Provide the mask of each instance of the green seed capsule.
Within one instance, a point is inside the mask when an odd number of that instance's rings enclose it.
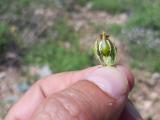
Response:
[[[116,62],[117,49],[114,43],[111,42],[109,38],[109,35],[106,35],[106,34],[104,31],[97,39],[95,43],[95,53],[101,64],[105,66],[110,66],[115,64]]]

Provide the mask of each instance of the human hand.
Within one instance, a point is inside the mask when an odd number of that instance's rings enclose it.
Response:
[[[119,120],[117,119],[124,120],[137,120],[138,116],[131,112],[130,111],[127,106],[128,94],[131,90],[133,86],[134,82],[133,77],[129,70],[122,66],[112,67],[108,67],[96,66],[90,68],[78,71],[60,73],[51,75],[42,79],[38,81],[34,84],[32,86],[25,94],[11,109],[5,119],[6,120]]]

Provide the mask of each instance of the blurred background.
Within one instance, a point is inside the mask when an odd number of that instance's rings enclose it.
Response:
[[[111,35],[111,40],[113,40],[118,47],[119,61],[124,64],[130,66],[136,78],[136,85],[130,97],[145,120],[160,120],[160,50],[160,1],[158,0],[0,0],[0,119],[2,119],[12,104],[16,102],[19,98],[30,86],[34,82],[38,79],[47,75],[58,72],[81,69],[98,64],[98,61],[95,59],[92,48],[98,34],[104,31]]]

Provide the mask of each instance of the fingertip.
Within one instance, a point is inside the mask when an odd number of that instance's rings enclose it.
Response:
[[[118,65],[116,66],[117,70],[118,70],[122,73],[124,73],[127,78],[129,87],[129,90],[132,90],[133,86],[134,88],[135,79],[133,74],[130,69],[126,66],[122,65]],[[85,69],[81,71],[87,74],[94,71],[103,67],[102,65],[98,65],[96,66],[90,67],[86,69]]]
[[[85,77],[85,80],[87,80],[93,83],[99,87],[100,89],[108,94],[112,97],[118,99],[120,99],[126,97],[127,94],[128,96],[128,88],[129,90],[128,81],[126,75],[121,72],[122,71],[117,70],[117,68],[113,67],[102,67],[100,68],[99,68],[89,74]]]

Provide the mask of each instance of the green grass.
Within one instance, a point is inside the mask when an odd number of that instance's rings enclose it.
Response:
[[[130,27],[136,26],[139,27],[150,28],[155,30],[159,30],[160,28],[160,14],[159,16],[160,6],[159,8],[160,4],[160,1],[158,0],[151,1],[148,0],[144,1],[139,5],[142,5],[138,7],[138,8],[137,10],[135,6],[132,16],[129,18],[127,26]]]
[[[156,44],[156,40],[159,39],[160,34],[160,17],[159,13],[160,9],[160,1],[158,0],[152,0],[154,1],[146,0],[140,0],[142,1],[136,0],[133,1],[125,0],[127,3],[129,7],[125,9],[127,9],[131,12],[128,21],[122,25],[113,24],[107,26],[109,32],[112,33],[118,37],[122,40],[127,43],[129,51],[129,55],[131,56],[131,60],[130,62],[131,66],[140,69],[145,69],[153,72],[160,71],[160,59],[159,54],[160,52],[159,45],[152,46],[152,44]],[[138,30],[142,30],[145,32],[138,32],[140,31]],[[136,28],[138,31],[134,31]],[[123,34],[122,31],[126,31]],[[149,35],[147,31],[149,31]]]
[[[160,17],[159,13],[160,9],[160,1],[158,0],[99,0],[77,0],[76,3],[83,6],[90,2],[92,3],[92,10],[101,10],[106,11],[114,15],[123,12],[129,13],[129,18],[126,24],[120,25],[112,24],[114,25],[107,25],[107,27],[97,25],[96,29],[99,33],[99,31],[108,29],[109,33],[116,35],[127,43],[132,60],[131,59],[131,64],[133,67],[147,69],[153,71],[160,71],[159,53],[160,53],[158,46],[150,48],[149,45],[155,42],[156,38],[160,38],[158,36],[145,34],[138,36],[138,32],[136,33],[132,33],[132,30],[136,28],[140,29],[142,28],[147,31],[149,28],[153,33],[155,32],[160,33]],[[85,51],[80,50],[79,41],[79,36],[74,30],[74,29],[67,24],[67,20],[60,18],[62,19],[57,19],[57,21],[53,27],[51,32],[47,33],[45,38],[46,39],[39,43],[36,43],[32,46],[28,46],[29,52],[27,52],[24,58],[25,62],[31,64],[37,64],[41,65],[45,64],[49,64],[53,71],[58,71],[79,69],[86,66],[93,64],[91,59],[92,55]],[[19,0],[10,1],[12,0],[0,0],[0,13],[5,14],[12,14],[19,18],[23,15],[22,11],[25,9],[29,9],[31,5],[40,5],[45,4],[49,8],[50,0],[45,1],[41,0],[39,1],[23,0],[17,1]],[[12,43],[19,43],[16,41],[21,41],[21,38],[19,36],[21,33],[13,33],[10,28],[13,26],[1,21],[0,26],[0,53],[3,53],[8,50],[8,45]],[[136,40],[141,40],[140,44],[135,43],[132,41],[138,41]],[[125,30],[128,31],[126,35],[121,32]],[[49,35],[53,33],[57,34],[55,36]],[[133,34],[132,37],[129,37],[129,34]],[[21,43],[20,47],[23,45]]]
[[[8,32],[9,29],[7,25],[5,24],[7,23],[0,23],[0,53],[3,53],[6,49],[6,47],[11,40],[10,36]]]
[[[51,39],[39,42],[38,44],[34,44],[31,48],[29,52],[27,53],[26,54],[24,58],[25,63],[32,64],[36,64],[41,65],[48,64],[53,71],[56,72],[72,70],[75,70],[83,68],[89,66],[93,64],[92,55],[89,54],[89,51],[86,51],[80,50],[79,42],[79,38],[77,33],[69,26],[63,21],[65,20],[58,20],[53,28],[57,34],[57,36]],[[67,43],[68,47],[64,47]]]
[[[60,19],[57,18],[55,22],[56,22],[52,28],[49,28],[49,33],[47,30],[46,36],[38,41],[29,46],[27,46],[28,44],[25,45],[25,49],[26,51],[22,50],[22,51],[24,55],[22,59],[24,64],[34,64],[41,65],[48,64],[50,67],[54,72],[71,70],[75,70],[83,68],[89,66],[93,64],[92,57],[89,53],[80,49],[79,42],[79,38],[78,34],[74,31],[74,29],[67,24],[67,20],[66,19],[61,17]],[[4,53],[9,50],[8,49],[8,44],[10,44],[15,43],[19,45],[19,41],[23,41],[22,38],[17,32],[21,33],[21,31],[12,31],[12,25],[4,22],[2,23],[1,21],[0,26],[0,53]],[[31,1],[23,0],[19,2],[15,1],[9,2],[11,1],[5,1],[8,9],[11,7],[13,7],[12,4],[7,5],[9,4],[7,3],[12,3],[17,6],[15,7],[14,5],[15,10],[11,13],[17,16],[16,17],[20,18],[23,13],[20,11],[23,11],[23,8],[28,9],[30,4],[31,4]],[[10,12],[9,10],[5,11],[4,10],[4,14]],[[20,47],[24,45],[20,43]]]
[[[0,0],[0,13],[1,13],[7,10],[7,9],[9,5],[9,0]]]
[[[90,1],[93,5],[93,7],[91,8],[98,10],[103,10],[114,14],[117,13],[126,12],[130,13],[129,19],[127,25],[127,27],[131,27],[131,28],[136,26],[140,27],[156,29],[160,29],[160,17],[159,13],[160,9],[160,1],[158,0],[152,0],[154,1],[148,0],[113,0],[90,0]]]
[[[127,46],[128,44],[128,54],[129,54],[131,59],[130,60],[130,65],[135,68],[148,70],[152,72],[160,72],[160,59],[159,55],[160,51],[159,46],[160,44],[155,42],[159,39],[159,33],[152,30],[148,30],[139,28],[134,28],[130,29],[122,28],[124,32],[122,34],[121,30],[120,32],[116,34],[120,39],[121,40],[126,43]],[[118,29],[119,31],[119,28]]]
[[[13,47],[15,47],[14,50],[17,51],[15,50],[20,50],[19,52],[24,49],[26,48],[24,47],[26,47],[19,34],[16,30],[16,27],[14,26],[9,25],[7,22],[2,21],[0,24],[0,54],[2,55],[9,51],[12,51]]]
[[[14,34],[11,30],[10,24],[9,26],[6,22],[1,22],[0,25],[0,54],[2,54],[6,52],[7,50],[8,52],[8,47],[12,44],[18,45],[18,37],[16,33]]]
[[[159,58],[160,49],[159,51],[157,47],[157,49],[151,48],[148,47],[148,42],[147,44],[143,44],[146,42],[143,42],[143,43],[139,45],[133,44],[131,45],[130,43],[130,46],[129,51],[132,58],[131,61],[131,66],[135,68],[144,69],[146,69],[154,72],[158,71],[156,72],[160,72],[160,56]]]
[[[130,61],[130,65],[134,68],[136,68],[144,70],[148,70],[152,72],[160,72],[160,67],[159,69],[160,63],[159,54],[157,53],[154,55],[146,55],[145,56],[144,55],[145,59],[144,58],[142,59],[137,57],[137,60],[136,57],[132,57],[134,58]]]
[[[21,8],[22,9],[24,7],[29,6],[29,5],[31,2],[31,0],[13,0],[15,1],[9,0],[0,0],[0,12],[5,12],[9,11],[12,12],[10,10],[14,9],[13,8],[17,9]]]
[[[82,69],[80,68],[86,67],[92,64],[92,62],[89,54],[83,51],[81,51],[77,49],[66,49],[64,48],[56,42],[54,41],[46,41],[46,42],[35,45],[34,46],[29,53],[26,54],[25,59],[26,62],[32,64],[36,64],[41,65],[48,64],[54,72],[65,71],[69,70],[73,70]]]
[[[107,25],[107,31],[111,31],[109,32],[115,35],[118,35],[121,31],[123,27],[123,25],[113,24],[109,24],[111,25]]]
[[[159,56],[160,50],[159,48],[160,44],[155,42],[158,40],[159,42],[159,36],[160,36],[159,32],[152,29],[147,29],[139,27],[137,28],[136,26],[132,27],[125,25],[121,25],[113,24],[108,27],[108,31],[119,38],[123,43],[124,41],[127,46],[128,44],[128,55],[130,55],[130,64],[133,68],[144,69],[153,72],[160,72],[160,54]]]
[[[58,19],[53,27],[53,29],[57,34],[56,38],[54,38],[62,42],[69,42],[69,43],[74,45],[74,47],[77,47],[78,43],[79,45],[78,37],[79,39],[78,33],[77,35],[75,31],[74,33],[74,29],[70,26],[68,25],[66,21],[67,21],[65,18],[61,19],[63,18],[59,19]]]
[[[126,10],[126,7],[124,6],[122,1],[120,0],[89,0],[92,2],[93,6],[92,8],[94,9],[103,10],[107,11],[111,13],[118,13],[122,12]]]
[[[76,4],[78,4],[82,6],[86,5],[89,1],[90,0],[75,0]]]

